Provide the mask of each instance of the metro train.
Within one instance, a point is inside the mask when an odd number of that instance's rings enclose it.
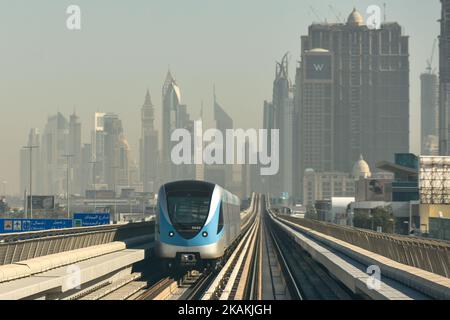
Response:
[[[217,184],[200,181],[178,181],[163,185],[159,192],[156,219],[155,248],[157,256],[168,266],[190,266],[207,263],[212,264],[217,264],[241,233],[241,222],[240,199]]]

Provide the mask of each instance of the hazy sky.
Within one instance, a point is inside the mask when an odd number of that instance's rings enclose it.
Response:
[[[420,89],[419,75],[424,70],[431,51],[432,44],[439,31],[440,4],[438,0],[397,0],[371,1],[341,0],[337,1],[323,0],[126,0],[57,0],[0,0],[0,181],[7,180],[10,192],[19,192],[19,148],[26,144],[29,129],[33,127],[43,129],[48,116],[59,111],[67,115],[76,109],[83,123],[83,140],[88,143],[93,111],[117,112],[123,121],[125,132],[132,147],[134,156],[138,156],[137,144],[140,131],[139,113],[147,87],[151,93],[159,126],[161,115],[161,88],[169,65],[182,91],[182,101],[187,104],[192,115],[198,116],[202,99],[206,108],[212,108],[212,87],[215,82],[218,100],[234,119],[237,127],[261,127],[263,101],[271,99],[275,64],[288,50],[291,54],[290,75],[294,79],[296,62],[300,53],[300,36],[307,33],[308,24],[318,20],[311,10],[312,5],[322,20],[337,21],[329,7],[331,3],[345,20],[354,6],[363,14],[369,5],[387,3],[387,20],[399,22],[410,37],[411,71],[411,151],[418,153]],[[80,5],[82,12],[82,31],[69,31],[66,27],[66,9],[71,4]],[[436,54],[435,65],[439,62]]]

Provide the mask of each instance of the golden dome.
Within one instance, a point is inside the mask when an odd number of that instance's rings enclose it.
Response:
[[[369,166],[365,160],[364,160],[362,155],[360,155],[360,159],[354,164],[352,172],[353,176],[355,180],[360,180],[358,179],[362,178],[366,179],[371,177],[370,167]]]
[[[354,8],[350,15],[349,16],[347,21],[347,25],[354,26],[360,26],[364,25],[364,19],[362,15]]]

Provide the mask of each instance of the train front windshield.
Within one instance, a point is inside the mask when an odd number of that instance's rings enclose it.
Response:
[[[210,205],[211,195],[209,192],[195,191],[187,193],[186,191],[175,191],[167,193],[167,201],[169,217],[173,225],[176,229],[179,232],[184,236],[191,237],[195,236],[202,228],[206,221],[208,216]]]

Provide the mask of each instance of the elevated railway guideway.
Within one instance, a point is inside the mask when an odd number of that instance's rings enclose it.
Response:
[[[106,287],[105,293],[112,293],[106,289],[124,287],[139,290],[144,287],[145,283],[137,283],[142,276],[141,272],[133,272],[133,266],[150,259],[152,255],[154,236],[154,222],[144,222],[126,224],[44,231],[4,235],[0,237],[0,299],[73,299],[87,295],[97,288]],[[124,292],[123,297],[128,294]]]
[[[0,299],[91,300],[117,300],[182,299],[193,300],[202,299],[214,283],[216,298],[228,298],[243,299],[253,294],[248,289],[252,279],[256,279],[252,270],[258,270],[257,265],[253,263],[258,242],[261,204],[259,195],[254,194],[248,209],[241,212],[241,226],[244,231],[226,256],[222,266],[227,271],[221,274],[219,269],[202,270],[198,272],[191,272],[178,281],[159,268],[154,252],[155,244],[155,222],[149,222],[56,230],[11,234],[0,236]],[[220,281],[214,281],[220,276]],[[251,290],[255,291],[256,285]]]
[[[63,229],[29,232],[6,234],[0,235],[0,266],[14,263],[25,260],[58,253],[119,241],[140,237],[145,237],[151,241],[154,233],[154,221],[147,222],[109,225],[90,227]]]
[[[316,287],[314,279],[311,275],[316,274],[320,280],[331,279],[325,281],[331,293],[328,297],[332,298],[333,293],[341,292],[340,296],[355,299],[421,300],[434,299],[450,299],[450,281],[448,277],[449,255],[449,243],[409,237],[394,236],[285,215],[275,215],[268,204],[266,217],[275,238],[281,239],[280,247],[292,248],[284,251],[292,272],[297,279],[300,291],[306,293],[309,289]],[[307,266],[313,263],[318,264],[321,268],[311,268]],[[320,297],[325,291],[320,289],[316,297]],[[329,286],[334,282],[339,286]],[[306,256],[302,257],[302,251]]]
[[[260,195],[254,194],[249,208],[241,213],[242,229],[244,231],[225,255],[220,265],[216,268],[206,268],[203,270],[199,270],[190,271],[179,280],[172,276],[163,275],[140,296],[136,299],[143,300],[237,300],[252,299],[258,297],[259,275],[258,254],[259,250],[260,222],[260,214],[263,207]]]

